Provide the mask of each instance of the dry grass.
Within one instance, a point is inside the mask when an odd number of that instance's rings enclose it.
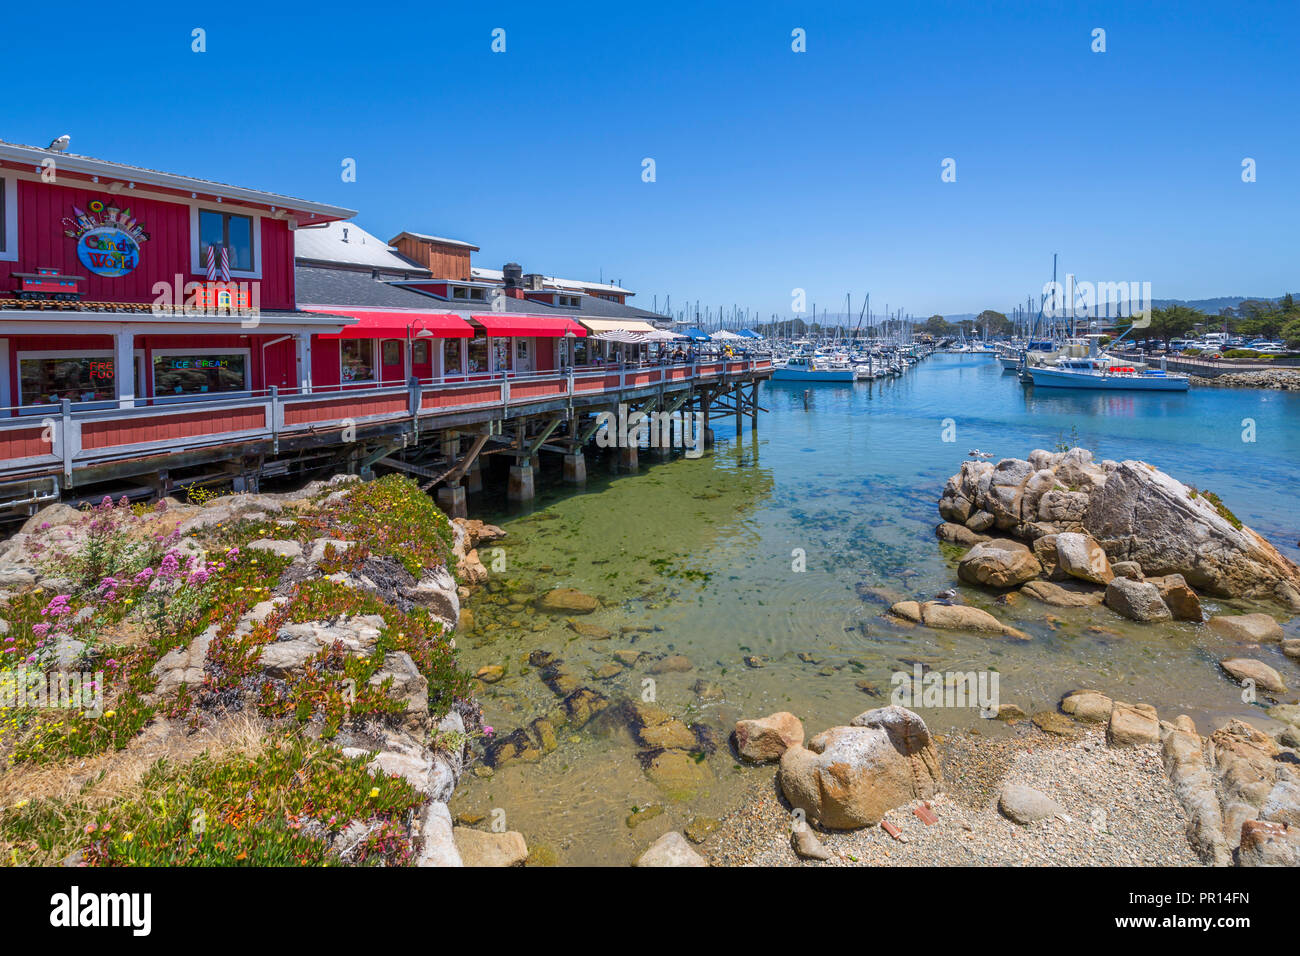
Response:
[[[257,716],[239,713],[189,735],[180,724],[164,719],[155,719],[124,750],[48,764],[22,764],[0,773],[0,808],[20,801],[47,798],[78,801],[90,806],[100,806],[124,798],[135,790],[144,773],[161,758],[174,765],[187,763],[205,751],[216,760],[237,752],[256,757],[266,745],[266,726]]]

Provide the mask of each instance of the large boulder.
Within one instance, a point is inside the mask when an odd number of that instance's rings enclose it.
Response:
[[[936,536],[942,541],[962,547],[971,547],[981,542],[990,540],[987,535],[977,533],[973,530],[965,526],[950,522],[944,522],[936,527]]]
[[[1285,693],[1288,689],[1279,673],[1272,667],[1258,660],[1247,658],[1233,658],[1220,661],[1221,668],[1239,682],[1253,681],[1255,687],[1274,693]]]
[[[1057,535],[1055,543],[1059,563],[1068,575],[1087,582],[1104,585],[1109,583],[1115,576],[1105,552],[1097,542],[1087,535],[1075,532],[1062,532]]]
[[[948,604],[941,601],[929,601],[922,604],[915,602],[901,602],[890,609],[890,613],[907,620],[916,620],[928,627],[939,629],[951,629],[1000,634],[1027,641],[1028,636],[1022,632],[1001,622],[991,614],[981,609],[966,605]],[[908,617],[915,612],[916,618]]]
[[[1105,604],[1119,614],[1130,619],[1143,623],[1171,620],[1172,614],[1162,599],[1158,587],[1148,582],[1141,582],[1126,578],[1112,578],[1105,592]]]
[[[1182,715],[1172,722],[1161,726],[1163,760],[1166,772],[1175,794],[1183,806],[1187,817],[1186,831],[1189,842],[1202,861],[1208,865],[1225,866],[1232,861],[1224,834],[1222,811],[1207,764],[1203,741],[1189,717]]]
[[[1114,701],[1107,730],[1107,742],[1114,747],[1134,747],[1159,743],[1160,739],[1158,715],[1154,707],[1144,704],[1132,704]]]
[[[1058,607],[1084,607],[1101,605],[1104,599],[1104,590],[1096,587],[1080,586],[1065,586],[1050,581],[1034,580],[1027,583],[1021,588],[1021,592],[1043,603]]]
[[[1180,573],[1190,586],[1220,597],[1266,597],[1281,600],[1293,607],[1300,607],[1300,569],[1254,531],[1232,518],[1203,495],[1145,462],[1125,461],[1117,465],[1100,488],[1091,494],[1084,523],[1087,531],[1104,546],[1111,559],[1136,561],[1148,577]]]
[[[1171,574],[1166,576],[1146,578],[1147,582],[1156,585],[1163,600],[1175,619],[1200,622],[1205,618],[1199,597],[1187,583],[1181,574]]]
[[[1208,623],[1210,629],[1229,639],[1243,643],[1269,643],[1282,641],[1284,636],[1282,628],[1270,615],[1262,613],[1240,615],[1225,615],[1211,617]]]
[[[982,500],[975,503],[994,515],[996,527],[1003,530],[1013,530],[1027,520],[1022,513],[1021,502],[1026,485],[1036,472],[1029,462],[1019,459],[1005,459],[997,463],[989,477],[988,489]]]
[[[738,720],[735,726],[735,739],[737,751],[742,758],[750,762],[757,763],[776,761],[792,746],[802,746],[804,738],[804,728],[799,719],[789,712],[778,712],[763,718]]]
[[[888,810],[916,799],[928,799],[939,790],[942,780],[937,753],[924,721],[912,711],[893,705],[859,715],[849,726],[834,727],[812,738],[807,747],[790,747],[782,757],[778,777],[782,791],[791,805],[804,811],[808,818],[830,829],[849,829],[878,824]]]
[[[1110,718],[1113,707],[1113,700],[1097,691],[1084,689],[1075,691],[1065,696],[1061,702],[1061,710],[1078,720],[1092,722],[1107,722]]]
[[[578,590],[569,588],[556,588],[541,596],[537,602],[538,609],[548,613],[567,615],[592,613],[601,606],[597,599]]]
[[[958,565],[958,576],[964,582],[996,588],[1010,588],[1018,586],[1037,577],[1042,572],[1042,566],[1029,548],[1020,542],[1004,538],[1000,538],[978,543],[965,554]]]
[[[457,826],[454,830],[455,843],[465,867],[506,867],[522,865],[527,858],[528,851],[524,837],[516,831],[492,832]]]
[[[948,480],[939,503],[939,511],[945,521],[964,525],[973,512],[973,503],[980,494],[981,482],[986,480],[993,470],[993,465],[986,462],[967,461],[962,463],[959,473]]]

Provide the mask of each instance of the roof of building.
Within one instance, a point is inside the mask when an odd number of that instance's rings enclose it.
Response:
[[[347,219],[357,214],[354,210],[295,198],[275,193],[174,174],[67,152],[57,152],[49,149],[0,141],[0,160],[39,168],[43,160],[55,157],[59,173],[91,175],[151,185],[168,189],[210,194],[254,204],[307,213],[323,219]]]
[[[568,290],[575,290],[592,289],[628,295],[635,295],[631,291],[614,284],[560,278],[543,275],[543,281],[555,287]],[[498,282],[503,281],[504,277],[502,270],[489,269],[477,267],[471,267],[471,274],[473,278]]]
[[[469,242],[459,240],[407,231],[403,231],[393,238],[389,243],[395,243],[404,236],[408,236],[417,239],[442,244],[462,247],[467,248],[473,251],[479,251],[479,247]]]
[[[493,308],[491,303],[443,299],[374,277],[371,272],[298,264],[295,269],[297,302],[300,308],[320,306],[392,308],[422,308],[444,312],[482,313]],[[556,307],[535,300],[504,297],[502,303],[506,312],[567,315],[581,318],[585,316],[638,319],[650,322],[665,321],[667,317],[650,311],[583,294],[579,307]]]
[[[294,232],[296,258],[300,261],[328,263],[412,276],[429,277],[429,270],[400,254],[386,243],[353,222],[334,221],[320,227],[300,228]]]

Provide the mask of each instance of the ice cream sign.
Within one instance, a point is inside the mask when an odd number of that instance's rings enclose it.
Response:
[[[133,216],[130,209],[123,210],[99,200],[92,200],[85,211],[74,205],[72,217],[64,217],[65,235],[77,240],[77,254],[82,265],[94,274],[106,277],[119,277],[131,273],[139,263],[141,244],[151,237]]]

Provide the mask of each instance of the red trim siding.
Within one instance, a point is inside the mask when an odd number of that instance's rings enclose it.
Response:
[[[54,450],[51,444],[43,437],[44,425],[37,423],[33,428],[0,432],[0,461],[9,461],[52,454]]]
[[[66,274],[86,277],[78,286],[85,301],[152,303],[160,297],[152,290],[156,282],[174,283],[178,273],[184,283],[204,278],[190,269],[190,206],[140,197],[125,189],[116,195],[98,189],[21,180],[17,182],[18,230],[18,262],[0,262],[0,293],[14,290],[13,272],[34,272],[37,267],[54,267]],[[77,256],[77,240],[65,235],[64,217],[74,218],[73,205],[85,210],[93,198],[131,212],[151,237],[141,245],[140,265],[128,275],[111,278],[96,275],[83,267]],[[261,257],[260,304],[263,309],[294,309],[294,246],[287,222],[263,216],[261,220]]]
[[[240,431],[266,428],[265,409],[260,407],[182,413],[172,416],[151,416],[140,420],[124,419],[84,422],[81,427],[82,448],[88,450],[150,442],[187,439]]]

